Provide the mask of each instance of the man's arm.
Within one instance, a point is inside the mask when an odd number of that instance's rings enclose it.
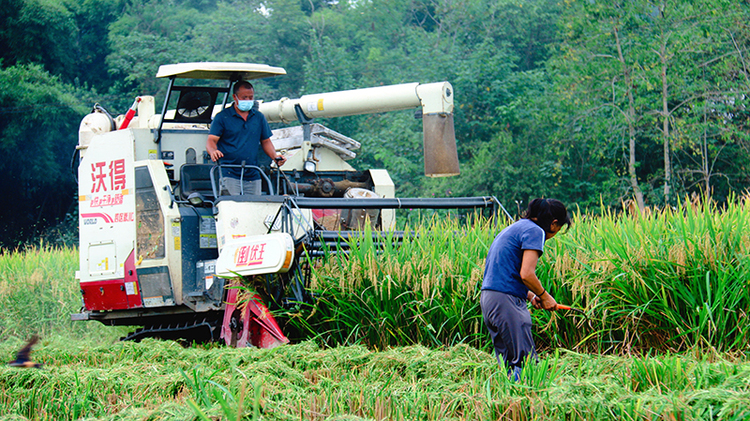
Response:
[[[261,140],[261,145],[264,151],[270,158],[276,162],[278,167],[281,167],[287,160],[281,155],[277,153],[275,147],[269,137],[265,139]],[[210,135],[209,138],[210,140]]]
[[[208,135],[206,146],[206,150],[213,162],[215,162],[224,156],[222,152],[218,149],[218,145],[219,137],[214,135]]]

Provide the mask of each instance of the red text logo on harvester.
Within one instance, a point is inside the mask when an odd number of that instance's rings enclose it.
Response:
[[[234,261],[236,267],[251,266],[261,264],[263,260],[263,256],[266,243],[261,243],[259,244],[253,244],[239,247],[235,252]]]
[[[91,193],[94,193],[102,191],[107,191],[109,186],[109,190],[120,190],[124,189],[126,184],[125,163],[124,158],[107,163],[106,161],[93,163],[91,165],[91,177],[93,183]]]

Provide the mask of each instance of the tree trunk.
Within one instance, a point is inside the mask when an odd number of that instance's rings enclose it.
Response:
[[[702,165],[702,169],[704,180],[704,198],[708,198],[711,196],[710,189],[710,180],[709,155],[707,136],[707,106],[704,102],[703,111],[703,132],[701,145]]]
[[[662,33],[662,41],[659,52],[661,64],[662,98],[662,124],[664,159],[664,205],[670,204],[671,174],[670,143],[669,115],[668,100],[667,65],[667,56],[666,45],[667,41]]]
[[[642,192],[639,185],[635,169],[636,162],[635,145],[635,109],[630,69],[625,60],[623,55],[617,27],[613,28],[618,54],[618,59],[622,65],[625,85],[627,90],[628,104],[628,108],[626,114],[626,118],[628,126],[629,146],[629,157],[628,170],[630,178],[630,182],[633,189],[636,202],[640,210],[643,211],[645,206]]]

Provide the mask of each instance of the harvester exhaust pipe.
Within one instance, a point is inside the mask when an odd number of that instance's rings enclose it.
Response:
[[[295,99],[283,98],[276,101],[261,103],[259,109],[270,123],[278,122],[291,123],[299,120],[294,107],[301,110],[308,119],[319,117],[325,118],[394,111],[421,107],[422,114],[425,168],[425,175],[432,177],[458,175],[459,171],[453,116],[453,88],[447,81],[427,84],[411,83],[308,95]]]

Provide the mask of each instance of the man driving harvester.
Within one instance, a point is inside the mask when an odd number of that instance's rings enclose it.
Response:
[[[223,164],[243,164],[253,166],[258,166],[257,154],[259,147],[281,167],[286,162],[285,158],[277,153],[273,144],[270,139],[272,132],[264,115],[257,110],[254,99],[254,88],[248,81],[237,81],[233,88],[234,105],[223,110],[215,116],[211,124],[206,146],[206,150],[214,163],[221,159]],[[257,170],[237,168],[223,168],[221,178],[222,189],[226,189],[230,195],[250,194],[255,195],[261,195],[262,182]]]
[[[535,273],[538,260],[543,251],[545,241],[551,239],[565,226],[569,227],[571,222],[564,204],[556,199],[534,199],[529,205],[523,218],[507,227],[495,238],[488,253],[482,287],[480,303],[484,321],[489,330],[498,362],[502,367],[504,362],[510,375],[517,381],[520,377],[523,365],[527,358],[536,356],[535,347],[531,331],[531,316],[526,304],[528,300],[535,308],[553,311],[559,308],[554,298],[542,285]]]

